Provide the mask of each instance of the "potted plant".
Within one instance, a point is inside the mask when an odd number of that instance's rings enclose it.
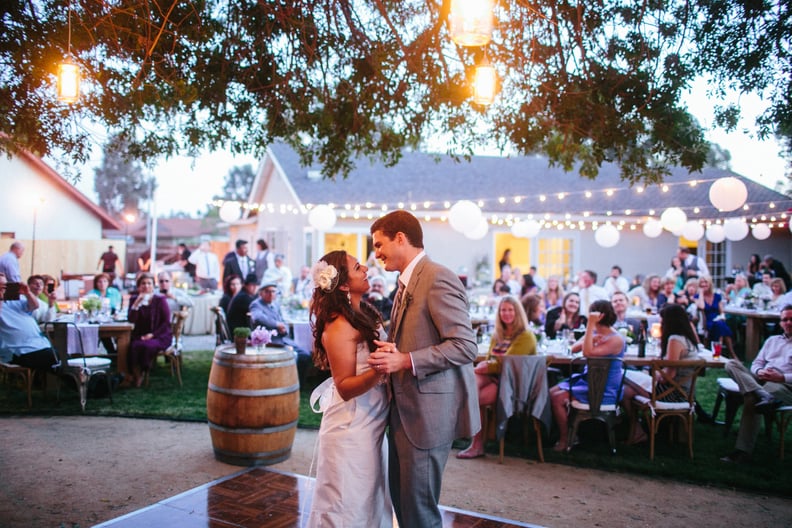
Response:
[[[234,342],[237,354],[245,354],[247,346],[247,341],[251,333],[251,329],[247,327],[237,327],[233,329]]]

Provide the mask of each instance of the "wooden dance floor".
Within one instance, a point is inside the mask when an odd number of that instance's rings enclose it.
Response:
[[[299,528],[305,523],[310,510],[312,478],[259,467],[252,467],[230,476],[193,489],[150,506],[98,525],[100,527],[126,528],[153,527],[184,528],[210,527],[215,528],[288,528]],[[444,527],[496,528],[536,526],[454,509],[442,507]]]

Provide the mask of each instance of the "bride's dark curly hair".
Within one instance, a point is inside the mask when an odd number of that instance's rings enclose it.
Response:
[[[314,340],[313,362],[319,369],[328,370],[329,366],[326,352],[321,341],[325,326],[340,316],[346,318],[355,329],[359,331],[371,351],[377,349],[373,339],[379,339],[378,329],[382,324],[379,312],[367,302],[361,300],[360,311],[354,310],[350,302],[346,291],[341,290],[339,286],[347,284],[349,279],[349,271],[347,267],[347,251],[339,250],[328,253],[319,260],[334,266],[338,272],[338,276],[332,291],[328,292],[317,286],[314,290],[310,310],[312,329]]]

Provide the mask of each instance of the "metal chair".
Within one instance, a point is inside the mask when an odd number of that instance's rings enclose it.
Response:
[[[67,378],[74,381],[79,393],[81,408],[84,413],[87,399],[88,385],[93,376],[104,376],[110,401],[112,404],[112,386],[109,373],[111,365],[111,360],[105,357],[91,356],[85,357],[82,335],[77,325],[69,322],[49,322],[44,325],[45,331],[53,347],[58,361],[53,367],[55,375],[60,379]],[[80,350],[78,354],[70,354],[68,347],[68,327],[73,327],[75,331]],[[60,388],[60,382],[57,386],[56,397],[59,402]]]
[[[652,390],[649,398],[638,395],[634,399],[639,411],[643,412],[650,428],[650,461],[654,458],[656,434],[663,419],[670,417],[678,417],[686,429],[689,455],[693,460],[693,431],[695,411],[695,386],[697,378],[706,365],[705,360],[654,360],[651,365],[650,374],[652,378]],[[667,376],[663,370],[663,368],[687,369],[689,374],[678,379]],[[674,398],[681,401],[664,401],[674,394],[679,395]],[[685,389],[683,385],[688,384],[689,380],[689,390]],[[673,440],[673,428],[669,436]]]
[[[618,422],[619,410],[619,403],[622,399],[624,379],[624,369],[622,357],[583,357],[573,359],[571,363],[571,369],[585,365],[584,375],[570,377],[569,385],[568,436],[569,440],[567,451],[571,450],[580,423],[587,420],[597,420],[603,422],[607,428],[609,442],[612,453],[616,454],[616,445],[614,429]],[[615,401],[605,403],[604,398],[613,367],[616,362],[621,373]],[[574,386],[585,380],[587,384],[588,404],[574,398],[573,393]]]
[[[215,314],[216,346],[219,346],[223,344],[227,344],[232,342],[231,333],[227,321],[225,312],[222,307],[218,306],[210,308]]]

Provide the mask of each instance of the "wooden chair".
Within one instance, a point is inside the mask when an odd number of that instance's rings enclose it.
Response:
[[[654,458],[656,434],[663,419],[670,417],[678,417],[686,429],[689,455],[693,460],[693,430],[695,410],[695,381],[707,363],[703,360],[654,360],[651,365],[650,372],[652,379],[652,390],[649,398],[639,395],[634,398],[639,412],[643,412],[650,429],[650,461]],[[677,381],[665,375],[663,371],[666,367],[678,369],[690,369],[690,373]],[[679,402],[662,401],[674,393],[678,394]],[[674,431],[671,427],[669,437],[673,441]],[[689,381],[689,387],[686,391],[682,384]]]
[[[571,450],[580,423],[587,420],[597,420],[606,424],[611,452],[616,454],[616,446],[614,429],[618,422],[619,410],[619,402],[622,398],[624,378],[624,368],[622,358],[599,357],[582,357],[573,359],[570,365],[572,373],[585,364],[585,377],[588,387],[588,403],[581,402],[573,397],[573,389],[576,383],[582,382],[582,377],[571,376],[569,384],[568,439],[567,453]],[[603,403],[605,392],[613,363],[618,363],[621,373],[616,399],[614,403]]]
[[[222,307],[218,306],[210,308],[215,314],[216,346],[219,346],[223,344],[227,344],[232,342],[231,333],[227,322],[226,315]]]
[[[182,306],[178,312],[174,312],[171,317],[171,327],[173,336],[171,345],[166,349],[158,351],[158,355],[154,358],[153,367],[158,357],[164,357],[170,366],[171,374],[171,378],[175,375],[178,381],[179,387],[183,386],[181,371],[182,361],[182,356],[180,342],[185,320],[188,316],[190,311],[190,307]],[[144,373],[144,383],[148,388],[150,379],[150,369]]]
[[[94,376],[103,376],[106,380],[109,399],[112,404],[112,386],[109,373],[111,366],[111,360],[105,357],[97,356],[85,356],[82,335],[75,323],[57,322],[50,322],[44,324],[44,329],[53,347],[58,361],[53,367],[55,375],[61,380],[65,378],[73,381],[78,389],[82,411],[84,412],[87,399],[88,385]],[[80,349],[78,354],[70,354],[68,347],[68,332],[70,325],[77,333],[77,341]],[[56,398],[59,402],[60,388],[60,383],[57,384]]]
[[[503,464],[506,430],[509,418],[515,415],[522,415],[524,438],[528,436],[529,418],[535,434],[539,461],[544,462],[542,438],[542,421],[549,426],[551,418],[548,393],[546,362],[545,356],[503,356],[499,383],[499,391],[496,412],[495,405],[486,406],[484,410],[485,423],[482,425],[486,439],[494,432],[499,444],[499,463]]]
[[[32,408],[32,397],[33,369],[10,363],[0,362],[0,378],[5,383],[7,383],[11,377],[19,377],[21,380],[27,396],[27,405],[28,409]]]
[[[791,420],[792,422],[792,405],[786,405],[776,409],[775,414],[777,421],[780,435],[779,446],[779,459],[784,461],[784,450],[785,432]]]

